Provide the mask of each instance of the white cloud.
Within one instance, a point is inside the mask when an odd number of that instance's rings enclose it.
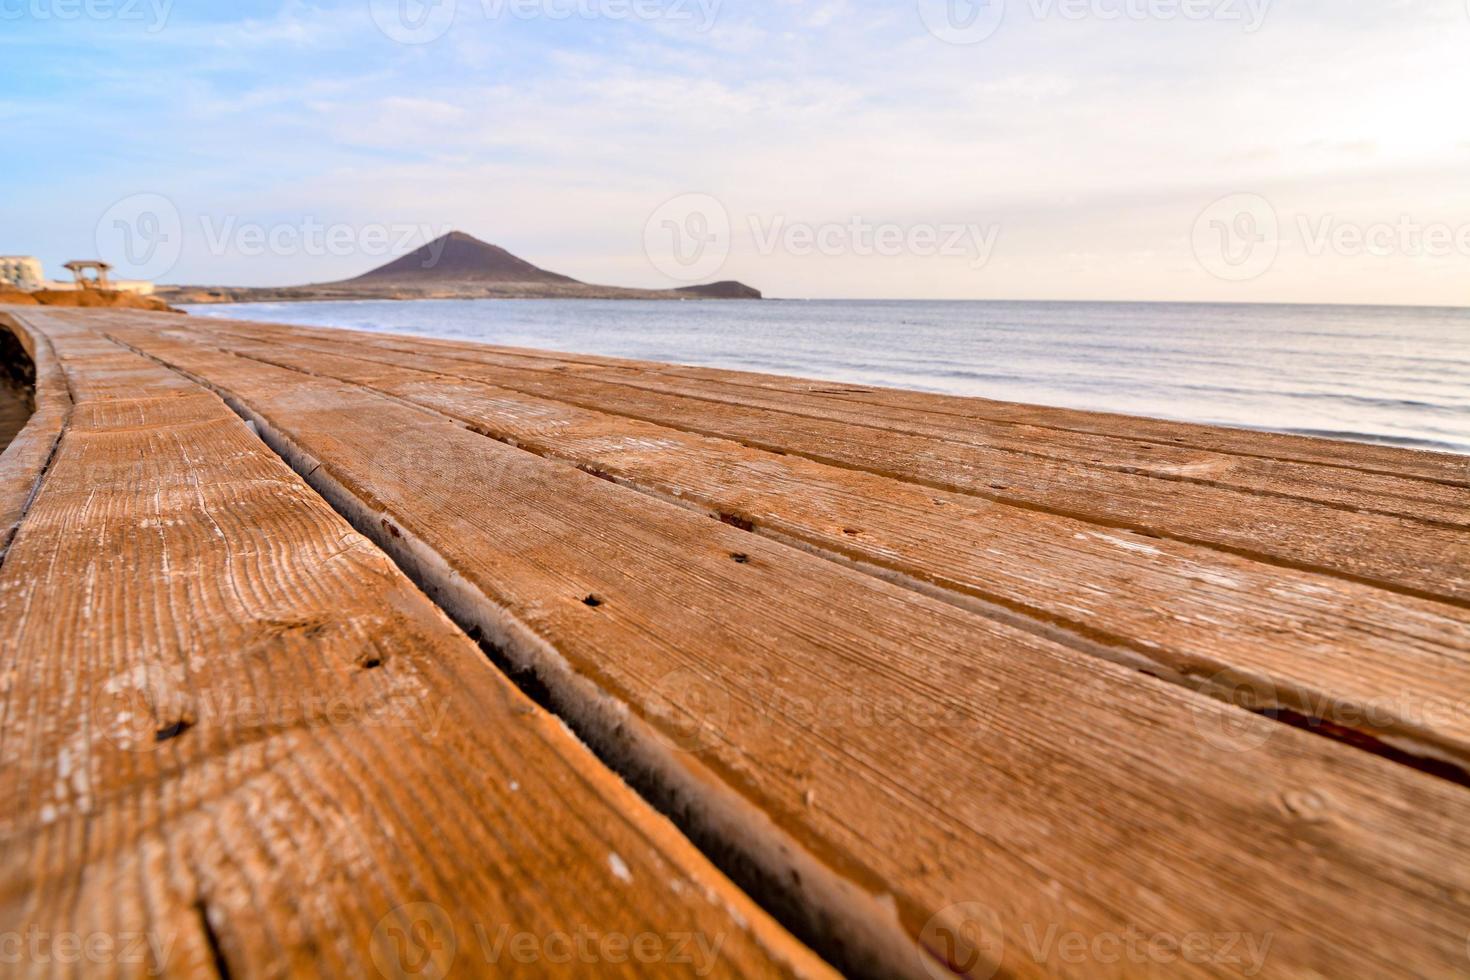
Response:
[[[286,4],[273,16],[225,26],[177,21],[146,44],[153,57],[97,36],[60,61],[76,91],[7,97],[0,113],[43,141],[52,137],[36,118],[62,112],[129,148],[128,127],[178,147],[175,165],[162,153],[107,168],[93,179],[99,205],[148,184],[176,194],[188,209],[457,224],[579,278],[660,285],[638,248],[644,219],[662,201],[683,190],[716,194],[733,214],[809,221],[1000,222],[1005,230],[994,261],[981,272],[936,259],[758,255],[738,245],[726,271],[778,294],[1257,299],[1369,299],[1386,302],[1470,302],[1470,278],[1402,257],[1373,262],[1304,256],[1289,247],[1272,273],[1246,285],[1212,281],[1190,256],[1190,228],[1199,211],[1226,193],[1262,193],[1287,215],[1339,214],[1364,223],[1408,213],[1424,221],[1470,221],[1463,176],[1469,163],[1470,21],[1460,0],[1371,5],[1311,0],[1275,4],[1256,34],[1228,24],[1032,17],[1030,0],[1020,0],[994,39],[972,47],[944,45],[926,33],[912,5],[838,0],[726,1],[715,29],[702,35],[679,23],[489,24],[472,9],[443,40],[427,46],[393,45],[375,31],[360,4]],[[228,263],[193,255],[188,273],[215,281],[325,279],[352,269]],[[58,211],[78,207],[44,180]]]

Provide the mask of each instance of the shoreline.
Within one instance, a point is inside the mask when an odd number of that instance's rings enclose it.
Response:
[[[1470,318],[1406,310],[1364,313],[1180,306],[1007,304],[776,300],[675,307],[654,303],[511,301],[438,299],[395,302],[355,299],[296,304],[192,306],[195,315],[355,328],[655,361],[695,363],[708,367],[820,378],[843,384],[879,385],[937,394],[1072,408],[1470,455],[1470,418],[1457,408],[1470,405],[1450,384],[1459,363],[1470,363],[1470,346],[1456,339]],[[1428,352],[1410,362],[1405,339]],[[1373,396],[1382,387],[1391,397]]]
[[[159,286],[154,294],[174,305],[209,305],[239,303],[362,301],[407,301],[453,299],[544,299],[698,301],[763,300],[761,292],[737,283],[714,283],[705,285],[662,290],[650,290],[582,285],[506,284],[478,286],[435,286],[315,287],[261,287]]]

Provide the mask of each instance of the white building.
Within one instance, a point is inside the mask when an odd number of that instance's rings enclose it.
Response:
[[[42,264],[37,258],[29,256],[0,256],[0,285],[10,286],[25,291],[30,291],[42,288],[45,284]]]
[[[73,281],[50,281],[45,278],[42,264],[39,259],[31,256],[0,256],[0,286],[7,286],[25,291],[46,290],[69,291],[84,287]],[[119,291],[148,295],[154,293],[154,285],[151,281],[135,280],[121,280],[108,278],[106,282],[106,288]]]

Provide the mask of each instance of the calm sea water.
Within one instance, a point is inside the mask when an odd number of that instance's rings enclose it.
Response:
[[[1470,453],[1470,310],[1368,307],[1010,302],[818,301],[647,302],[450,300],[443,301],[244,304],[190,308],[194,314],[342,327],[778,373],[1068,407],[1102,410]]]

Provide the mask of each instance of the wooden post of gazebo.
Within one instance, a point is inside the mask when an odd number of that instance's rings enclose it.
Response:
[[[64,267],[72,272],[75,278],[77,289],[83,289],[92,288],[105,289],[109,288],[108,272],[112,267],[106,262],[95,260],[74,260],[66,263]],[[88,279],[84,273],[89,269],[94,272],[94,278]]]

